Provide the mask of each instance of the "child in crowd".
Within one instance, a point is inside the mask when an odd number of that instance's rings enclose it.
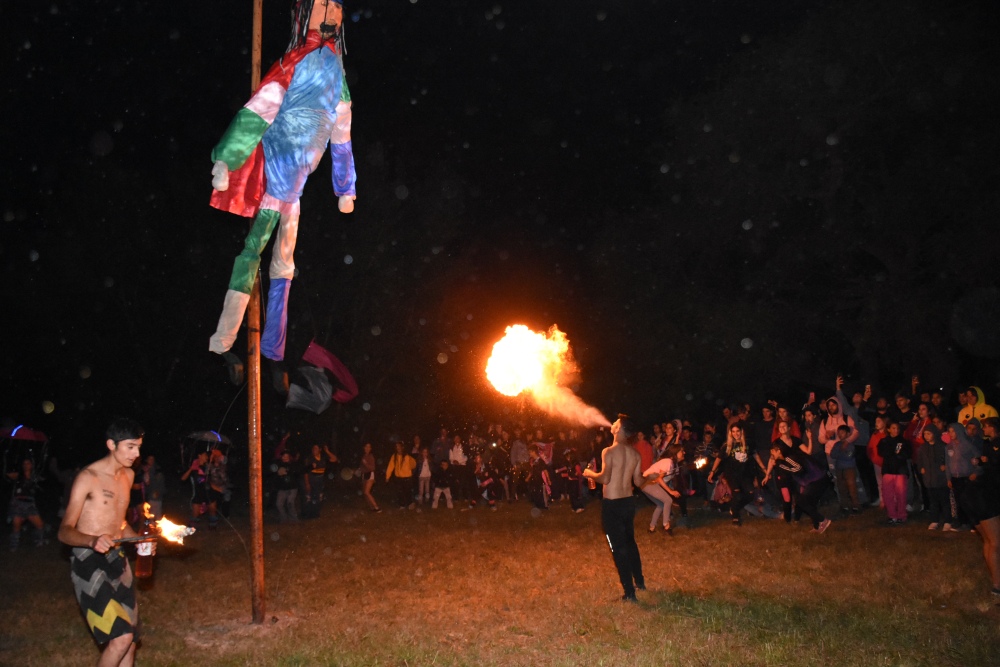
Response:
[[[912,449],[910,444],[902,437],[899,425],[891,421],[888,427],[888,435],[878,443],[878,453],[882,460],[883,498],[890,525],[903,525],[907,519],[906,501],[908,489],[909,467]]]
[[[947,458],[945,446],[941,441],[939,429],[931,423],[926,425],[922,433],[924,442],[918,453],[918,465],[924,487],[928,493],[931,524],[927,528],[934,531],[943,525],[945,531],[952,531],[951,503],[948,485]]]
[[[425,500],[429,502],[431,499],[431,484],[433,472],[433,462],[428,448],[424,447],[420,451],[417,467],[418,471],[418,489],[417,498],[418,504],[422,505]]]
[[[830,451],[829,458],[833,461],[842,513],[858,513],[860,509],[857,488],[857,473],[854,444],[848,440],[852,430],[848,425],[842,424],[836,428],[837,440]]]
[[[454,482],[453,476],[449,468],[449,463],[446,459],[439,463],[439,467],[433,472],[431,481],[434,488],[432,505],[432,509],[438,509],[440,496],[444,495],[448,510],[453,508],[451,488]]]

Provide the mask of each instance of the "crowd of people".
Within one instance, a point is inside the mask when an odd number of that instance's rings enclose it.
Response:
[[[688,525],[689,501],[728,515],[734,525],[741,526],[748,515],[778,519],[792,524],[807,516],[812,532],[824,533],[837,515],[845,519],[867,510],[883,512],[887,528],[925,520],[928,530],[979,532],[995,595],[1000,595],[1000,421],[979,387],[967,387],[951,405],[942,390],[922,390],[916,376],[909,387],[890,396],[874,396],[870,384],[845,394],[843,378],[837,379],[831,396],[819,401],[815,392],[796,407],[769,400],[755,412],[748,404],[726,405],[717,418],[697,422],[679,417],[652,424],[629,444],[639,454],[642,480],[634,492],[653,506],[648,530],[672,535],[676,525]],[[558,429],[549,432],[535,424],[493,424],[458,435],[444,428],[428,446],[417,436],[409,443],[398,441],[383,470],[392,502],[400,508],[439,507],[442,495],[447,508],[489,506],[525,499],[541,512],[560,502],[579,513],[602,492],[585,475],[586,468],[599,474],[603,452],[613,442],[607,430]],[[378,477],[370,444],[365,446],[367,460],[357,472],[365,478],[364,495],[372,511],[381,511],[372,490]]]

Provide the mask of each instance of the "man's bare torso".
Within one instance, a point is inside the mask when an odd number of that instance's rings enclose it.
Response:
[[[623,443],[617,442],[603,452],[603,468],[608,477],[604,489],[604,498],[610,500],[630,497],[633,493],[633,484],[641,463],[640,455],[631,447]]]
[[[128,505],[134,473],[129,469],[120,470],[117,477],[107,472],[101,471],[99,465],[95,463],[81,470],[73,484],[82,484],[86,490],[86,498],[76,528],[83,533],[93,535],[107,534],[115,538],[122,536],[123,521]]]

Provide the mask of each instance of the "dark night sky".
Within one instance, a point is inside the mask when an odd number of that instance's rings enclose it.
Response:
[[[828,387],[837,371],[893,392],[913,371],[949,388],[975,380],[996,394],[996,234],[997,135],[990,90],[996,82],[995,7],[990,3],[738,1],[472,3],[399,0],[348,4],[346,65],[352,94],[359,197],[353,217],[338,215],[325,161],[306,189],[292,301],[291,359],[315,336],[353,368],[363,390],[356,402],[318,418],[288,413],[265,387],[265,424],[374,436],[497,414],[510,406],[483,385],[481,369],[491,344],[513,322],[566,330],[583,369],[579,392],[607,413],[630,406],[643,420],[695,412],[720,399],[790,398],[812,386]],[[162,444],[188,429],[216,428],[236,398],[223,429],[238,435],[246,409],[207,344],[245,225],[208,207],[210,150],[249,93],[250,2],[160,3],[140,2],[6,2],[0,10],[4,103],[0,260],[4,273],[4,369],[0,416],[40,427],[67,445],[92,442],[112,413],[136,414]],[[288,38],[287,2],[265,1],[264,69],[280,55]]]

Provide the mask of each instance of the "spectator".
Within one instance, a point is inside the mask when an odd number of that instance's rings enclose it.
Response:
[[[314,519],[319,517],[321,505],[324,499],[325,479],[329,465],[337,460],[327,446],[322,447],[318,444],[314,444],[302,465],[303,483],[305,494],[305,501],[302,506],[302,519]]]
[[[991,593],[995,597],[1000,597],[1000,439],[997,434],[1000,429],[1000,420],[996,417],[986,417],[983,422],[983,430],[985,437],[977,471],[972,474],[963,499],[966,510],[972,519],[975,528],[983,540],[983,552],[992,585]]]
[[[275,504],[279,515],[279,522],[284,523],[293,523],[298,521],[297,504],[297,498],[300,481],[300,474],[297,462],[293,461],[291,454],[288,449],[283,449],[275,472],[276,480],[276,500]]]
[[[440,462],[432,475],[432,484],[434,488],[434,493],[431,508],[436,510],[439,505],[439,500],[442,495],[445,497],[448,509],[453,509],[453,502],[451,488],[454,483],[453,477],[450,470],[450,463],[446,460]]]
[[[140,470],[140,478],[144,500],[150,504],[150,511],[156,521],[163,517],[163,503],[166,485],[165,476],[156,463],[155,456],[151,454],[146,457],[143,465]]]
[[[548,509],[548,494],[551,487],[547,466],[541,457],[537,446],[533,444],[528,448],[529,456],[529,472],[526,480],[528,493],[530,499],[536,509]]]
[[[418,481],[417,496],[417,501],[421,506],[426,501],[430,502],[431,498],[431,480],[433,473],[434,465],[428,448],[423,448],[418,452],[417,467],[417,476]]]
[[[918,464],[923,484],[929,498],[930,519],[929,530],[935,530],[943,526],[945,531],[950,531],[952,527],[951,506],[948,486],[947,457],[945,446],[940,439],[940,431],[932,424],[925,427],[923,434],[924,444],[919,452]]]
[[[192,490],[191,502],[192,518],[193,522],[200,522],[203,514],[206,510],[209,499],[208,494],[208,483],[207,470],[209,454],[205,450],[198,453],[188,469],[181,477],[181,481],[191,480]]]
[[[681,494],[667,485],[667,480],[671,479],[676,473],[676,467],[673,460],[669,457],[663,457],[642,471],[643,485],[639,488],[654,504],[654,510],[650,519],[649,532],[652,533],[656,532],[657,521],[662,517],[663,529],[668,535],[672,535],[671,516],[673,498],[678,498]]]
[[[404,451],[404,445],[401,440],[395,443],[395,453],[390,460],[386,472],[386,481],[394,488],[399,509],[414,509],[416,505],[411,492],[413,472],[416,466],[415,460]]]
[[[730,428],[725,446],[721,448],[720,452],[707,479],[711,484],[717,470],[721,467],[722,473],[731,489],[732,497],[729,506],[733,524],[738,526],[743,524],[741,514],[743,507],[753,499],[753,492],[757,469],[765,470],[765,467],[748,442],[742,426],[735,422]]]
[[[449,432],[447,428],[442,427],[439,433],[439,437],[434,440],[431,447],[431,452],[434,465],[438,467],[441,461],[449,461],[449,454],[452,443],[448,436]]]
[[[962,500],[970,480],[976,469],[982,450],[973,443],[960,423],[953,423],[948,428],[947,460],[949,481],[948,485],[952,490],[956,503],[956,526],[967,528],[973,526]]]
[[[888,417],[881,415],[875,417],[875,430],[870,437],[867,448],[867,454],[869,459],[872,464],[878,492],[878,507],[884,507],[883,494],[882,466],[883,462],[882,458],[878,451],[878,445],[888,434],[887,426],[889,422]]]
[[[911,446],[901,435],[899,425],[890,420],[888,427],[888,435],[878,443],[878,453],[883,460],[882,467],[882,486],[884,494],[883,498],[890,525],[903,525],[907,519],[906,501],[907,497],[910,464],[912,455]]]
[[[979,420],[980,425],[986,417],[997,417],[998,413],[993,406],[986,404],[984,392],[977,386],[968,386],[968,388],[965,393],[965,405],[959,414],[958,421],[963,424],[974,418]]]
[[[830,482],[825,469],[821,468],[815,460],[800,449],[787,447],[778,439],[773,443],[770,456],[769,470],[778,470],[790,476],[796,485],[796,502],[799,509],[810,517],[813,524],[812,532],[821,533],[826,531],[831,522],[819,512],[818,505]]]
[[[474,457],[473,475],[477,485],[477,490],[475,495],[471,498],[469,503],[470,509],[476,506],[478,498],[485,494],[489,506],[492,511],[497,511],[497,501],[500,495],[500,485],[498,479],[498,474],[494,466],[484,460],[483,456],[477,453]]]
[[[854,445],[849,439],[852,432],[850,425],[842,424],[837,428],[837,441],[831,449],[829,454],[834,466],[842,513],[852,512],[856,514],[860,511],[857,487],[857,474]]]
[[[379,507],[372,493],[373,487],[375,482],[376,462],[372,451],[372,447],[371,443],[367,442],[363,446],[363,452],[358,471],[362,480],[362,492],[366,502],[372,512],[379,513],[382,511]]]
[[[473,479],[468,466],[468,456],[463,446],[462,439],[458,434],[453,437],[453,444],[449,452],[449,458],[450,468],[454,480],[453,493],[454,500],[463,500],[467,501],[471,500],[473,492],[470,487],[471,480]]]
[[[21,531],[25,521],[31,524],[35,529],[35,546],[41,546],[46,544],[44,523],[41,518],[36,504],[39,479],[34,472],[34,461],[29,458],[24,458],[21,465],[21,472],[8,472],[8,477],[13,481],[14,485],[7,518],[11,525],[11,532],[9,538],[9,547],[11,552],[16,551],[19,545]]]

